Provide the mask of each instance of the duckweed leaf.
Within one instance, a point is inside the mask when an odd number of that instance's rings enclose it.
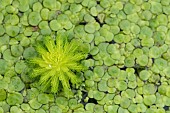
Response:
[[[121,107],[119,107],[118,112],[119,113],[129,113],[129,111],[128,110]]]
[[[144,95],[144,104],[148,105],[149,106],[155,103],[156,99],[156,96],[154,95]]]
[[[13,56],[21,56],[23,52],[24,51],[22,46],[20,45],[12,45],[11,48],[11,52]]]
[[[107,91],[107,87],[108,88],[106,80],[102,80],[98,83],[98,87],[99,91]]]
[[[138,64],[142,66],[146,66],[148,63],[148,57],[146,55],[142,55],[138,57],[136,61]]]
[[[2,107],[0,107],[0,113],[4,113],[4,111]]]
[[[116,88],[120,91],[122,91],[126,89],[127,89],[127,83],[124,81],[119,81],[117,85],[116,83]]]
[[[94,85],[94,81],[92,80],[86,80],[85,82],[85,86],[89,87],[93,87]]]
[[[168,67],[167,67],[163,69],[163,72],[166,76],[167,77],[169,78],[170,76],[170,68]]]
[[[39,2],[37,2],[33,4],[33,11],[35,11],[40,12],[42,8],[42,4]]]
[[[43,20],[47,20],[49,16],[48,17],[49,13],[49,9],[45,8],[43,8],[40,13],[41,16]]]
[[[157,69],[162,70],[166,68],[167,66],[167,61],[161,58],[157,58],[156,60],[155,58],[155,65],[159,68]]]
[[[23,57],[26,59],[28,59],[37,55],[34,48],[33,47],[29,47],[25,49],[23,53]]]
[[[100,77],[102,77],[104,74],[104,68],[101,66],[96,66],[94,69],[94,73],[95,73]]]
[[[45,113],[47,112],[43,109],[39,109],[34,112],[36,113]]]
[[[141,27],[140,37],[142,38],[146,37],[145,40],[148,39],[152,41],[153,44],[152,38],[151,38],[153,34],[153,31],[151,30],[152,29],[146,26],[142,26],[144,27]],[[144,42],[145,42],[145,41],[144,40]],[[149,41],[148,40],[148,42],[149,42]]]
[[[130,106],[128,108],[129,111],[132,112],[137,113],[138,112],[137,107],[137,105],[135,104],[130,104]]]
[[[117,85],[114,83],[117,83],[115,79],[111,78],[109,78],[107,82],[107,85],[112,88],[113,87]]]
[[[7,102],[9,105],[13,105],[20,104],[23,102],[23,97],[21,93],[13,92],[15,93],[9,93],[7,97]]]
[[[130,29],[131,24],[130,23],[128,20],[122,20],[119,24],[119,25],[122,30],[126,30]]]
[[[9,90],[14,91],[21,91],[25,86],[25,85],[21,80],[19,77],[12,77],[10,83],[8,87],[9,87]]]
[[[44,7],[49,8],[51,10],[55,10],[56,6],[56,2],[57,3],[55,0],[47,1],[49,0],[44,0],[43,3]]]
[[[158,21],[160,25],[167,25],[168,19],[166,15],[165,14],[161,14],[157,16],[157,21]]]
[[[120,73],[120,69],[119,68],[115,66],[112,66],[108,68],[108,72],[110,75],[114,77],[118,77],[119,73]]]
[[[146,38],[146,37],[142,39],[141,44],[142,46],[151,47],[154,45],[154,40],[151,38]]]
[[[124,12],[127,14],[131,14],[135,12],[135,10],[134,5],[130,3],[126,3],[124,7]]]
[[[42,19],[39,13],[37,12],[31,12],[28,17],[29,23],[29,24],[33,26],[37,26]]]
[[[130,27],[131,32],[135,34],[139,34],[140,32],[140,27],[138,25],[134,24],[132,24],[131,29]]]
[[[148,80],[151,75],[151,72],[146,70],[142,70],[139,74],[141,80]]]
[[[150,93],[150,95],[155,93],[156,91],[156,86],[153,84],[147,84],[143,86],[143,94],[149,95]]]
[[[97,16],[98,14],[96,7],[92,7],[90,10],[90,12],[93,16]]]
[[[0,25],[0,29],[1,33],[0,31],[0,36],[2,36],[5,32],[4,26],[2,25]]]
[[[132,81],[128,82],[128,87],[133,89],[136,88],[137,84],[137,82],[135,81]]]
[[[94,99],[99,100],[100,100],[105,96],[104,92],[97,91],[93,91],[93,93]]]
[[[57,106],[51,106],[50,109],[50,113],[62,113],[62,109]],[[56,112],[56,110],[57,110],[57,111]]]
[[[135,63],[135,58],[132,56],[128,56],[130,57],[126,57],[125,60],[125,66],[128,67],[133,67]]]
[[[25,47],[29,45],[30,43],[30,39],[26,37],[23,37],[21,41],[20,40],[20,45]]]
[[[15,106],[12,106],[10,109],[10,111],[11,113],[22,112],[22,111],[19,107]]]
[[[0,67],[1,71],[0,69],[0,74],[5,74],[5,72],[6,72],[8,68],[8,64],[7,61],[6,61],[2,59],[0,59]]]
[[[156,46],[154,46],[150,48],[149,53],[150,58],[156,58],[160,57],[161,53],[160,49]]]
[[[130,99],[129,99],[126,97],[122,97],[121,100],[120,106],[123,108],[128,108],[131,102]]]
[[[94,33],[95,31],[95,26],[94,25],[89,23],[90,24],[85,25],[85,31],[88,33]]]
[[[138,113],[139,112],[146,112],[147,109],[146,104],[145,106],[142,102],[141,104],[137,104]]]
[[[63,109],[67,109],[68,105],[67,107],[68,103],[68,102],[66,98],[64,97],[57,97],[55,101],[56,105],[60,108]]]
[[[108,107],[108,111],[107,109],[108,113],[117,113],[117,111],[119,107],[118,105],[109,105]]]
[[[87,103],[87,106],[86,104],[85,109],[91,112],[93,112],[95,104],[93,103]]]
[[[6,99],[7,95],[6,91],[4,89],[0,89],[0,93],[1,91],[0,96],[0,101],[4,101]]]
[[[38,97],[38,102],[40,102],[42,104],[47,104],[49,101],[49,96],[48,98],[47,94],[39,94]]]
[[[53,31],[56,31],[62,28],[61,24],[56,21],[58,20],[53,20],[50,22],[50,26]]]
[[[105,57],[104,60],[104,64],[107,66],[111,66],[115,63],[115,59],[114,61],[111,57],[107,56],[109,57]]]
[[[120,34],[119,34],[114,37],[114,41],[118,43],[123,43],[125,36],[126,35]]]
[[[120,80],[126,80],[128,75],[129,74],[125,71],[121,70],[118,78]]]
[[[19,1],[19,10],[22,12],[27,12],[25,11],[29,10],[29,5],[28,1],[20,0]]]
[[[70,7],[70,12],[71,10],[74,14],[75,13],[79,12],[82,8],[83,7],[79,4],[71,4]]]
[[[104,111],[104,110],[103,106],[97,104],[97,105],[94,106],[94,112],[97,113],[103,113]]]
[[[110,2],[109,1],[101,0],[100,5],[104,8],[110,7]]]
[[[5,26],[5,28],[6,32],[9,36],[14,37],[19,33],[20,29],[18,26],[12,26],[9,25]]]
[[[26,98],[29,100],[31,100],[37,97],[39,93],[39,90],[35,88],[30,88],[32,89],[28,89],[27,92]]]
[[[33,99],[28,102],[33,109],[39,109],[42,105],[42,104],[38,102],[36,98]]]
[[[22,104],[21,105],[21,109],[27,111],[31,110],[30,109],[30,108],[29,104],[24,103]]]

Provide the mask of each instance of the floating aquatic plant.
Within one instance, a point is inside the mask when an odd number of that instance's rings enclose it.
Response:
[[[73,84],[79,85],[78,84],[80,81],[79,77],[74,73],[77,72],[84,70],[85,68],[80,62],[81,60],[85,58],[85,54],[81,51],[80,50],[80,44],[77,43],[79,42],[74,41],[68,42],[67,38],[66,37],[64,38],[60,36],[57,37],[55,42],[50,36],[48,36],[44,38],[44,47],[43,44],[39,44],[36,46],[36,50],[39,54],[39,56],[37,57],[35,57],[30,60],[31,64],[35,64],[36,67],[35,67],[30,75],[34,78],[35,77],[40,77],[39,82],[42,87],[42,90],[46,90],[47,88],[51,87],[51,92],[56,93],[59,91],[59,86],[62,85],[63,91],[66,92],[70,91],[70,85],[69,81]]]

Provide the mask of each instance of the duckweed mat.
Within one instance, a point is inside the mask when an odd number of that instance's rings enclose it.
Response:
[[[170,0],[0,0],[0,113],[170,113],[170,56]],[[42,41],[43,43],[46,36],[50,36],[52,40],[57,40],[56,36],[66,36],[70,42],[74,40],[81,44],[80,48],[86,55],[85,59],[75,59],[76,53],[71,53],[75,61],[81,60],[81,64],[88,69],[77,72],[77,68],[71,69],[73,75],[81,80],[77,87],[72,80],[65,81],[61,78],[67,85],[59,84],[57,93],[51,93],[50,87],[44,91],[40,90],[44,87],[38,82],[39,78],[33,78],[29,75],[31,67],[28,63],[31,59],[39,56],[35,46]],[[69,83],[71,92],[65,94],[63,91]],[[59,82],[52,82],[54,87]],[[71,64],[73,60],[66,60]],[[48,65],[50,69],[52,65]],[[57,90],[53,88],[54,92]]]

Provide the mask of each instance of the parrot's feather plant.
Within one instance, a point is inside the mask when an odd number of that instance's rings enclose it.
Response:
[[[56,93],[59,91],[59,87],[62,86],[63,91],[66,92],[71,91],[70,87],[70,83],[78,85],[78,84],[80,81],[79,77],[76,76],[75,72],[78,72],[84,70],[85,68],[80,62],[81,60],[85,58],[86,54],[79,50],[80,46],[76,41],[71,41],[70,43],[67,39],[60,36],[57,36],[56,41],[55,41],[49,36],[48,36],[44,38],[44,45],[40,44],[36,45],[36,51],[38,52],[39,56],[37,57],[35,57],[30,60],[31,64],[35,64],[36,67],[34,68],[33,69],[30,75],[30,76],[34,78],[37,77],[39,78],[39,82],[42,87],[42,90],[46,90],[46,89],[51,87],[51,92]]]

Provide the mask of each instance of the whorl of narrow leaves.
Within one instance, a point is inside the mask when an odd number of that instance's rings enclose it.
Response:
[[[47,36],[44,40],[44,47],[42,44],[38,44],[36,47],[37,52],[39,53],[39,57],[36,57],[30,60],[31,63],[36,65],[31,74],[31,77],[40,77],[39,82],[43,88],[42,90],[46,90],[47,88],[51,87],[51,92],[56,93],[59,91],[60,83],[62,86],[62,88],[64,92],[66,92],[70,91],[70,87],[69,80],[72,84],[76,84],[77,85],[80,81],[78,77],[73,73],[76,71],[80,71],[86,69],[80,64],[80,60],[84,59],[85,58],[85,54],[83,52],[79,51],[79,45],[74,41],[68,42],[67,39],[59,36],[56,39],[56,41],[52,40],[51,37]]]

